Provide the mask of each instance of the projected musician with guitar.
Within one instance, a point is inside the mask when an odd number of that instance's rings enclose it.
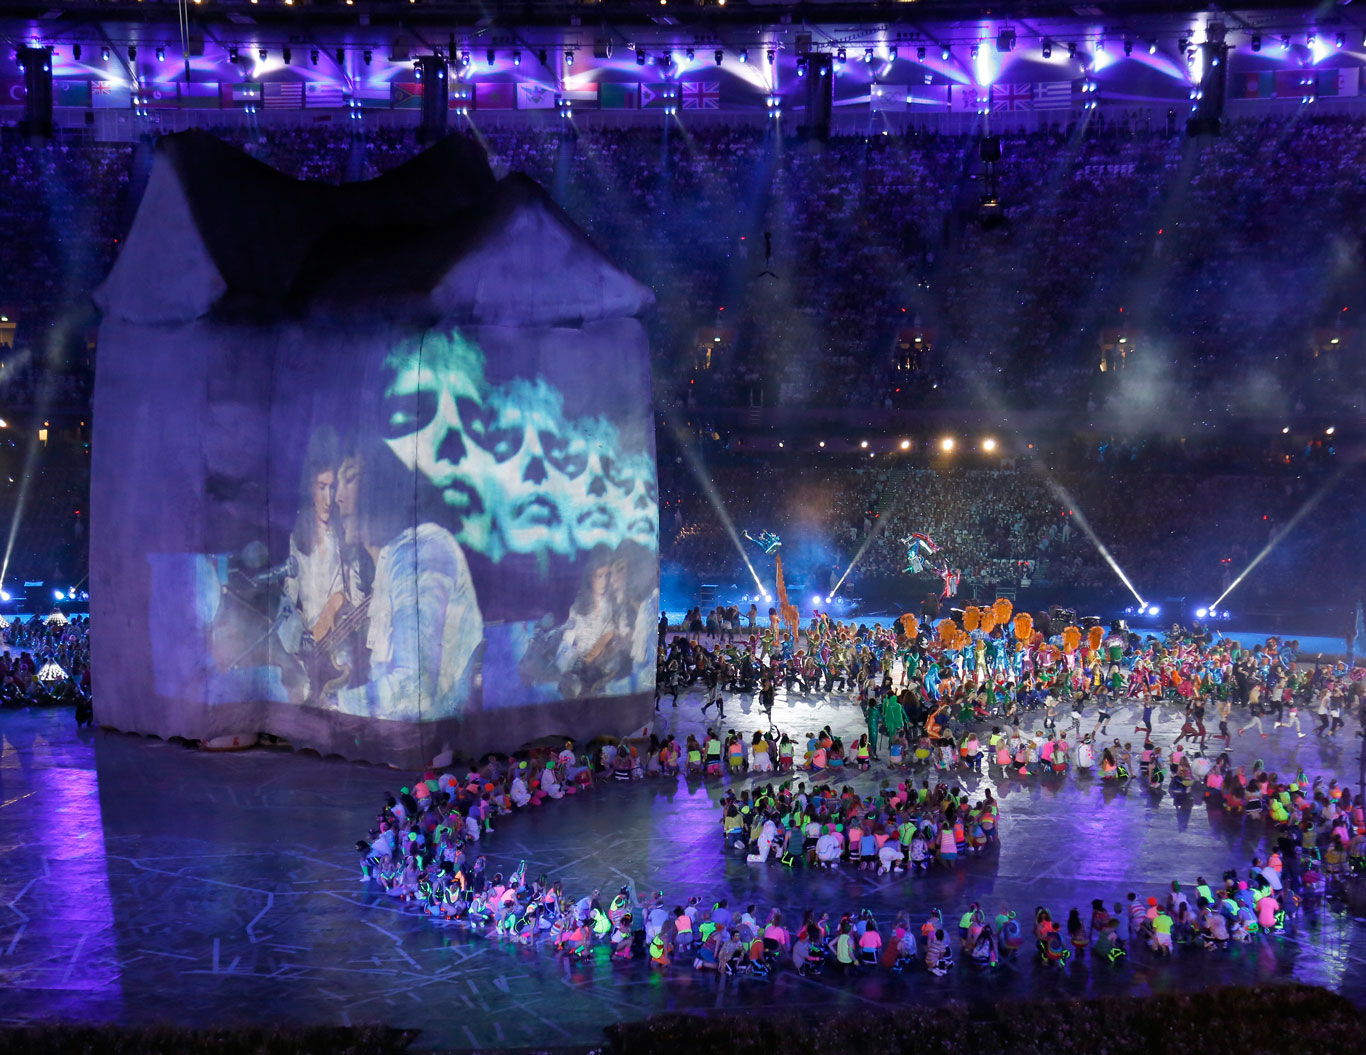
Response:
[[[295,635],[281,635],[308,677],[308,703],[319,704],[338,689],[363,683],[368,677],[368,654],[365,643],[374,573],[374,556],[359,539],[358,520],[359,460],[353,455],[344,457],[334,430],[325,427],[315,430],[309,442],[301,483],[300,506],[290,541],[290,573],[283,583],[284,598],[293,609],[301,626]]]

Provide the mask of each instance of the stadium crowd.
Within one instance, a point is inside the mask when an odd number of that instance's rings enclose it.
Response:
[[[932,469],[900,462],[867,468],[864,459],[778,452],[776,456],[708,466],[708,476],[728,516],[740,529],[773,531],[782,538],[786,570],[817,591],[829,591],[852,563],[846,593],[899,578],[908,564],[903,538],[916,531],[932,537],[962,576],[959,593],[967,596],[1001,587],[1064,587],[1072,590],[1122,586],[1076,519],[1078,509],[1117,561],[1152,596],[1180,595],[1207,602],[1218,596],[1314,493],[1320,481],[1297,473],[1268,471],[1208,475],[1090,470],[1049,474],[1036,467]],[[1262,564],[1242,595],[1342,603],[1354,601],[1363,584],[1352,573],[1351,543],[1337,528],[1341,516],[1366,514],[1366,492],[1350,479],[1334,483],[1318,514],[1308,514]],[[661,556],[665,563],[724,581],[747,582],[745,563],[715,506],[686,464],[661,460]],[[913,594],[938,587],[935,577],[927,571],[914,579]]]
[[[1360,400],[1361,376],[1346,373],[1357,310],[1340,262],[1360,259],[1351,221],[1363,203],[1366,140],[1361,119],[1331,116],[1293,121],[1231,121],[1222,139],[1197,142],[1128,120],[1005,134],[996,178],[1011,221],[1004,232],[972,223],[984,180],[975,137],[915,132],[894,136],[837,136],[821,149],[773,140],[754,128],[707,125],[664,133],[658,128],[593,129],[572,137],[480,119],[479,132],[497,173],[523,170],[542,183],[614,258],[656,290],[660,303],[650,322],[660,405],[951,407],[1036,404],[1105,407],[1110,399],[1151,411],[1208,413],[1288,411],[1309,399]],[[0,307],[21,321],[15,349],[44,349],[53,323],[74,305],[86,310],[89,293],[108,267],[146,173],[132,146],[62,144],[9,149],[0,158],[0,226],[7,234],[0,273]],[[406,160],[418,150],[410,129],[387,126],[355,139],[348,128],[217,131],[288,174],[329,182],[373,176]],[[1126,329],[1126,369],[1100,374],[1101,342],[1115,327]],[[1338,345],[1316,339],[1315,329],[1344,326]]]
[[[1353,221],[1366,193],[1366,120],[1334,116],[1294,120],[1230,121],[1221,139],[1193,141],[1135,119],[1005,134],[996,179],[1012,220],[1004,232],[972,222],[983,178],[975,137],[913,131],[895,136],[836,136],[824,148],[773,139],[754,127],[604,128],[569,135],[478,120],[496,173],[523,170],[542,183],[616,260],[656,289],[659,308],[650,316],[657,404],[664,408],[745,406],[938,408],[1045,407],[1094,412],[1121,437],[1139,437],[1147,424],[1244,414],[1272,422],[1304,408],[1343,413],[1363,402],[1352,298],[1341,262],[1360,260]],[[717,474],[733,521],[783,532],[800,524],[830,548],[823,570],[844,567],[877,526],[855,575],[886,578],[900,574],[900,536],[922,530],[949,549],[968,587],[1031,583],[1089,587],[1112,581],[1095,550],[1065,525],[1066,504],[1029,471],[934,475],[888,469],[847,472],[803,465],[798,487],[777,464]],[[91,291],[110,264],[147,174],[145,147],[59,143],[45,147],[17,145],[0,156],[0,314],[16,322],[0,363],[0,404],[39,404],[87,415],[93,370]],[[1200,481],[1198,506],[1181,500],[1189,481],[1152,475],[1114,487],[1109,473],[1134,455],[1112,436],[1094,443],[1087,471],[1061,478],[1123,567],[1160,565],[1184,593],[1224,586],[1308,494],[1305,479],[1276,476],[1255,462]],[[384,126],[365,131],[317,127],[218,132],[285,173],[330,182],[374,176],[414,156],[412,129]],[[740,565],[710,506],[682,474],[662,465],[664,558],[716,573]],[[81,573],[79,558],[48,550],[79,532],[66,513],[56,533],[26,517],[39,572]],[[60,498],[27,508],[82,507],[89,464],[41,462]],[[1342,549],[1311,518],[1297,538]],[[1355,587],[1325,576],[1328,593]],[[1285,550],[1269,570],[1292,567]],[[1103,341],[1111,370],[1099,371]]]

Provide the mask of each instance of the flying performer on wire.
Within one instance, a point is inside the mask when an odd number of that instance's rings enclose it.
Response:
[[[778,535],[766,531],[761,533],[756,537],[749,534],[747,529],[744,533],[745,538],[761,547],[766,555],[772,555],[781,545],[781,541]]]
[[[942,555],[940,546],[927,535],[916,532],[904,537],[900,540],[907,548],[907,566],[903,572],[911,574],[919,574],[928,569],[941,579],[943,586],[942,598],[955,597],[962,573],[951,567],[946,557]]]

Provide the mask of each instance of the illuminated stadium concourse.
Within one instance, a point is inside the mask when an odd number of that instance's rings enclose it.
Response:
[[[1366,200],[1366,13],[1349,4],[1270,5],[697,2],[469,3],[347,0],[21,1],[0,8],[0,763],[0,1055],[6,1052],[750,1052],[1199,1050],[1204,1055],[1357,1050],[1366,995],[1366,626],[1361,529],[1366,522],[1363,216]]]

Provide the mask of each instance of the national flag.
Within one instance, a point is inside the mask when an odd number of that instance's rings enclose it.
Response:
[[[1354,96],[1359,93],[1360,67],[1353,67],[1345,69],[1319,69],[1314,79],[1314,93],[1321,97]]]
[[[302,82],[296,81],[278,81],[265,83],[263,102],[267,108],[302,108],[304,104],[304,86]]]
[[[230,98],[235,103],[260,103],[262,99],[262,88],[260,84],[247,84],[239,83],[230,86]]]
[[[26,89],[24,77],[18,78],[0,78],[0,104],[6,104],[10,105],[17,104],[22,105],[26,97]]]
[[[946,109],[949,101],[949,85],[913,85],[908,88],[907,98],[908,108],[924,111],[931,108]]]
[[[556,92],[536,83],[518,83],[517,88],[516,103],[518,110],[550,109],[554,108],[556,100]]]
[[[993,85],[990,94],[992,112],[1003,112],[1026,111],[1033,109],[1033,100],[1032,85],[1025,83],[1003,83]]]
[[[339,85],[323,81],[310,81],[305,83],[304,100],[304,107],[309,108],[341,108],[345,102],[344,89]]]
[[[386,84],[375,86],[358,83],[350,94],[350,99],[365,109],[388,109],[391,104],[391,93],[390,86]],[[346,95],[342,102],[346,103]]]
[[[1035,110],[1046,110],[1071,109],[1073,102],[1073,83],[1069,81],[1051,81],[1034,84],[1033,102]]]
[[[870,88],[870,107],[873,112],[904,111],[907,107],[908,92],[905,85],[895,85],[873,84]]]
[[[962,85],[956,84],[951,86],[950,101],[951,109],[957,112],[980,113],[989,108],[989,89],[971,85]]]
[[[1311,96],[1315,94],[1315,85],[1316,77],[1314,71],[1294,70],[1292,71],[1276,71],[1274,75],[1274,92],[1276,98],[1287,99],[1301,99],[1306,96]]]
[[[145,105],[151,108],[164,109],[178,109],[180,104],[176,84],[145,86],[140,93]]]
[[[1247,73],[1230,77],[1228,94],[1232,98],[1252,99],[1273,97],[1275,90],[1275,81],[1272,71],[1257,73]]]
[[[716,110],[720,108],[720,86],[718,80],[687,82],[679,86],[681,90],[682,108],[686,110]]]
[[[679,97],[679,86],[672,84],[640,84],[640,108],[657,109],[676,104]]]
[[[423,85],[419,82],[390,82],[390,106],[395,109],[420,109],[422,105]]]
[[[474,83],[474,101],[476,110],[511,110],[516,108],[516,84],[509,82]]]
[[[124,109],[132,107],[130,86],[106,80],[91,81],[91,104],[93,108]]]
[[[210,109],[219,108],[220,104],[220,86],[218,82],[205,82],[194,81],[179,84],[180,104],[182,108]]]
[[[566,87],[559,92],[560,100],[570,102],[575,108],[595,107],[598,102],[598,84],[591,84],[584,87],[571,89]]]
[[[640,86],[635,83],[606,82],[599,84],[599,106],[603,109],[638,109],[640,98]]]
[[[86,107],[91,106],[91,82],[87,80],[62,79],[54,81],[53,106]]]

